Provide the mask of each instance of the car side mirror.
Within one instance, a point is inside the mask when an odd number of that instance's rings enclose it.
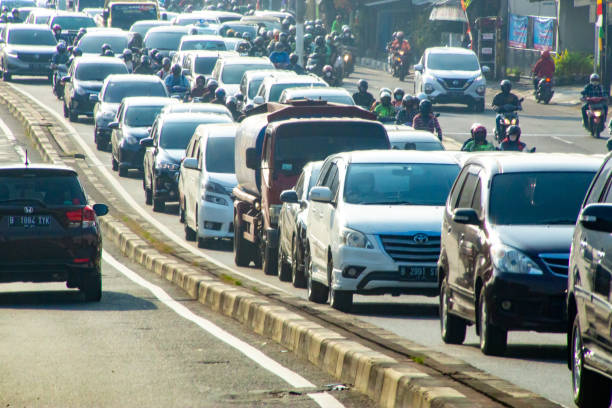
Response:
[[[183,167],[187,169],[198,170],[199,172],[200,168],[198,166],[198,159],[192,157],[190,158],[185,158],[182,163]]]
[[[457,208],[453,213],[452,217],[453,221],[460,224],[473,225],[480,225],[481,223],[478,214],[475,209],[469,208]]]
[[[259,168],[260,161],[259,157],[255,148],[248,148],[246,151],[246,164],[247,168],[251,169],[256,170]]]
[[[70,76],[64,76],[59,80],[63,83],[70,82]]]
[[[148,129],[147,127],[147,134],[151,134],[152,128],[153,127],[149,127]]]
[[[414,70],[422,73],[423,71],[423,65],[421,64],[417,64],[415,65],[414,66]]]
[[[96,215],[99,216],[103,216],[107,214],[108,214],[109,210],[107,205],[99,203],[93,205],[93,209]]]
[[[597,231],[612,233],[612,205],[608,204],[590,204],[584,208],[579,216],[579,223],[586,229]]]
[[[280,195],[280,201],[283,203],[287,203],[294,204],[298,203],[298,198],[297,194],[295,190],[284,190]]]
[[[100,102],[99,101],[99,95],[97,94],[93,94],[89,95],[89,100],[94,103]]]
[[[490,72],[490,67],[485,65],[481,67],[481,72],[485,74],[486,74]]]
[[[309,195],[309,199],[313,201],[324,203],[332,203],[332,194],[331,190],[327,187],[323,186],[316,186],[311,189]]]
[[[118,129],[119,127],[119,122],[110,122],[108,126],[109,128],[115,130],[113,129]]]
[[[153,138],[147,137],[149,138],[144,138],[139,141],[140,145],[144,147],[151,147],[154,145],[154,141]]]

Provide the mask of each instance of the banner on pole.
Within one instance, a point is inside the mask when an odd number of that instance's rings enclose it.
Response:
[[[538,50],[552,50],[553,46],[554,30],[554,18],[545,18],[535,17],[534,20],[534,48]]]
[[[527,42],[528,22],[529,20],[527,16],[518,16],[510,13],[509,17],[508,31],[509,29],[508,38],[508,42],[510,47],[521,48],[526,48]]]

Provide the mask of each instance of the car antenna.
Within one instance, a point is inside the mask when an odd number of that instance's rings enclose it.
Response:
[[[28,153],[27,149],[25,149],[25,165],[26,167],[29,166]]]

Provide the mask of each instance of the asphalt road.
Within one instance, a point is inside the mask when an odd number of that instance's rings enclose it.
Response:
[[[570,375],[564,362],[565,336],[558,334],[541,334],[529,332],[510,332],[508,352],[505,357],[486,357],[479,351],[477,338],[471,329],[464,346],[449,346],[441,343],[437,313],[437,299],[415,296],[389,297],[370,297],[356,296],[353,312],[364,320],[394,332],[408,339],[465,360],[475,366],[564,405],[571,406]],[[520,115],[525,143],[543,152],[605,153],[605,141],[592,139],[580,126],[580,113],[578,108],[554,105],[542,106],[528,99],[523,104],[524,110]],[[127,178],[120,178],[113,172],[114,177],[121,185],[122,194],[134,200],[151,217],[163,225],[170,239],[176,239],[194,251],[206,255],[230,268],[244,278],[255,279],[297,296],[305,297],[305,291],[293,288],[290,284],[279,282],[278,278],[265,276],[260,270],[235,267],[230,243],[222,243],[215,249],[200,250],[184,240],[183,226],[178,221],[177,205],[168,205],[164,213],[153,213],[150,207],[145,206],[140,173],[131,171]],[[436,106],[444,134],[462,142],[473,122],[480,122],[493,129],[495,114],[489,109],[481,114],[466,111],[465,107],[453,106]],[[412,90],[412,83],[402,83],[379,71],[360,68],[344,82],[349,89],[354,89],[355,82],[360,78],[368,79],[372,92],[383,86],[391,88],[402,86],[407,90]],[[61,103],[57,101],[44,81],[17,79],[16,86],[32,95],[46,106],[61,115]],[[109,153],[97,152],[93,143],[93,120],[83,118],[73,126],[87,146],[103,164],[104,170],[111,172]],[[487,92],[487,104],[492,96]]]

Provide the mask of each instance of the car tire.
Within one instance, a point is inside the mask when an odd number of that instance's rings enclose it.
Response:
[[[151,189],[145,188],[145,204],[147,205],[151,205],[152,203],[152,193]]]
[[[310,256],[306,254],[305,259],[306,274],[307,276],[307,292],[308,300],[318,304],[322,304],[326,303],[328,298],[329,292],[327,287],[321,283],[317,282],[312,279],[312,264],[310,260]]]
[[[446,280],[443,280],[440,288],[439,307],[440,324],[442,341],[447,344],[461,344],[464,342],[466,334],[466,324],[465,320],[461,318],[448,313],[448,307],[449,303],[447,283]]]
[[[197,239],[197,244],[198,248],[205,249],[211,248],[213,243],[213,239],[209,238],[199,237]]]
[[[78,113],[71,108],[68,108],[68,117],[70,122],[77,122],[78,120]]]
[[[242,233],[242,229],[238,221],[237,215],[235,215],[234,222],[234,237],[233,241],[234,251],[234,260],[236,265],[242,267],[248,267],[250,263],[253,259],[256,251],[256,249],[252,243],[243,238]]]
[[[500,356],[504,354],[507,344],[507,331],[488,322],[488,310],[483,287],[480,293],[478,305],[478,324],[480,339],[480,348],[484,355]]]
[[[111,166],[113,171],[118,171],[119,169],[119,164],[117,160],[116,160],[112,154],[111,155]]]
[[[611,382],[606,378],[594,372],[588,370],[584,368],[584,357],[582,345],[583,345],[580,328],[579,316],[576,313],[572,328],[570,350],[570,368],[572,372],[572,388],[574,401],[577,406],[581,408],[609,408],[611,400]]]
[[[191,228],[190,228],[186,223],[184,227],[185,235],[185,239],[188,241],[196,241],[197,236],[196,231]]]
[[[8,82],[10,82],[12,78],[12,75],[9,73],[8,72],[4,66],[2,73],[2,77],[3,81]]]
[[[353,293],[349,291],[342,291],[333,289],[332,284],[331,277],[333,269],[333,261],[331,258],[328,262],[327,270],[328,280],[328,289],[330,302],[330,306],[335,309],[344,312],[350,312],[353,302]]]
[[[185,222],[185,214],[184,205],[181,200],[179,203],[179,222],[184,224]]]
[[[273,248],[268,247],[268,245],[265,245],[263,250],[262,257],[263,259],[262,268],[265,275],[277,275],[278,271],[278,250]]]
[[[165,203],[163,200],[159,199],[154,199],[152,200],[153,204],[153,211],[156,212],[163,212],[165,208]]]
[[[119,166],[118,169],[118,173],[119,177],[127,177],[128,173],[128,169],[127,167],[123,167]]]
[[[69,114],[69,112],[66,104],[64,101],[63,106],[63,114],[65,118],[68,118]]]
[[[94,273],[90,274],[83,277],[81,284],[79,287],[80,291],[84,294],[85,301],[90,302],[98,302],[101,300],[102,292],[102,282],[101,275],[98,271]]]
[[[297,288],[305,288],[306,284],[304,276],[304,270],[303,265],[300,271],[300,261],[303,261],[298,258],[300,253],[303,253],[298,246],[295,236],[292,241],[292,253],[291,274],[291,278],[293,286]]]
[[[106,151],[108,148],[108,144],[98,139],[96,139],[96,147],[98,151]]]
[[[278,263],[277,268],[279,280],[283,282],[288,282],[292,281],[291,269],[291,265],[287,261],[284,255],[280,245],[279,246],[277,258],[278,258]]]

